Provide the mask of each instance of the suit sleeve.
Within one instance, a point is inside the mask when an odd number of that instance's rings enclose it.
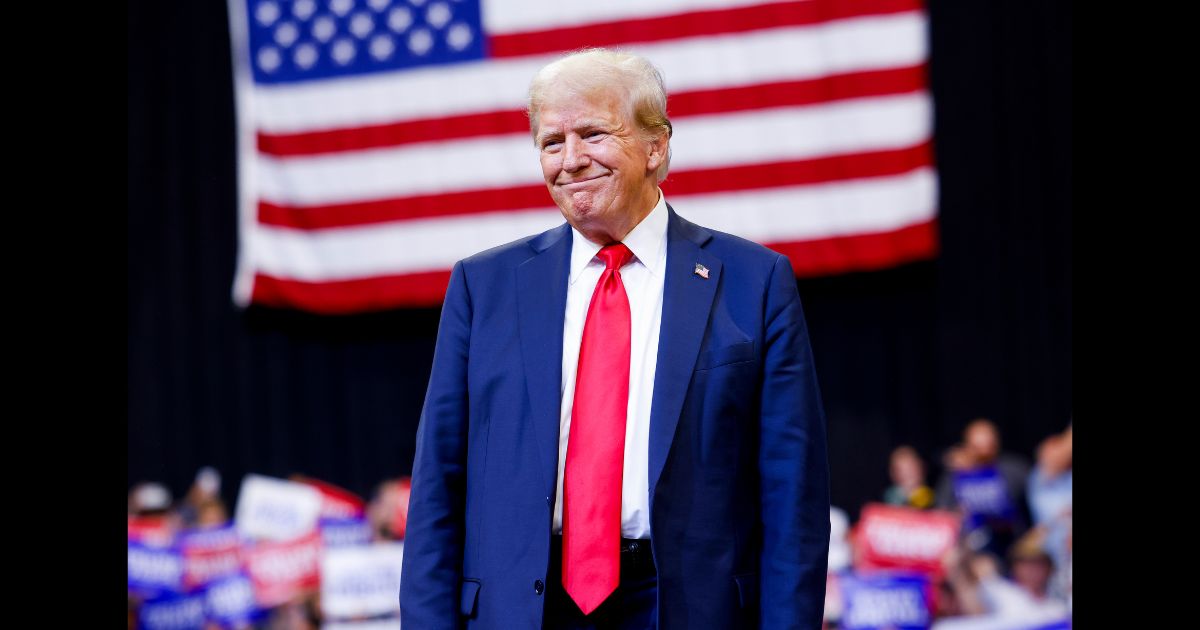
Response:
[[[809,630],[822,628],[830,532],[828,469],[825,420],[806,325],[792,268],[786,257],[778,257],[767,284],[764,315],[764,372],[761,396],[761,436],[759,456],[761,516],[763,531],[760,583],[762,629],[795,628]]]
[[[453,268],[442,311],[429,384],[417,432],[403,557],[400,596],[402,626],[406,628],[445,629],[461,627],[459,604],[462,577],[468,419],[467,374],[472,308],[463,266],[460,261]]]

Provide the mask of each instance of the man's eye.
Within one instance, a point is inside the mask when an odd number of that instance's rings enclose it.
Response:
[[[542,150],[547,151],[555,150],[561,145],[561,141],[557,140],[548,140],[542,143]]]
[[[592,131],[587,133],[584,137],[587,139],[592,139],[601,136],[606,135],[606,132],[602,131]]]

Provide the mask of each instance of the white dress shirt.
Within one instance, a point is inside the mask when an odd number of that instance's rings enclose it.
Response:
[[[648,458],[650,415],[659,341],[666,264],[668,215],[662,191],[654,208],[622,241],[635,257],[620,270],[631,311],[630,377],[622,478],[621,530],[624,538],[649,538]],[[581,338],[591,297],[605,265],[596,255],[601,248],[572,227],[573,238],[563,336],[559,455],[555,506],[552,527],[553,534],[561,534],[563,482]]]

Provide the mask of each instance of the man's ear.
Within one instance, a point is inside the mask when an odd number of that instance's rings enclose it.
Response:
[[[669,135],[665,132],[660,134],[654,139],[648,142],[648,158],[647,169],[650,171],[656,171],[667,159],[669,147]]]

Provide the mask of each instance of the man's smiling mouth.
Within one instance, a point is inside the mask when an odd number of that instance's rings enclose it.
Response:
[[[589,183],[604,177],[607,177],[608,174],[601,174],[586,179],[580,180],[575,180],[561,184],[559,185],[563,187],[569,187]]]

